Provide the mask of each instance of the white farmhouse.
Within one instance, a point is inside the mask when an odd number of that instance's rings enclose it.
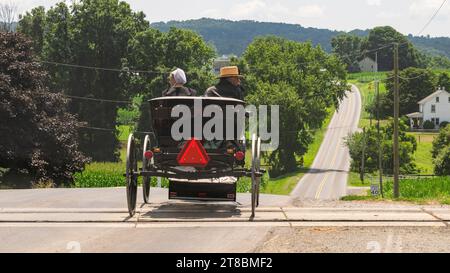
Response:
[[[422,129],[425,121],[429,121],[433,122],[436,126],[437,129],[442,122],[450,122],[450,94],[443,88],[439,88],[437,91],[422,100],[418,102],[419,106],[419,112],[408,114],[407,116],[410,120],[411,129]]]
[[[361,72],[378,72],[378,66],[377,62],[372,59],[368,57],[366,57],[358,63]]]

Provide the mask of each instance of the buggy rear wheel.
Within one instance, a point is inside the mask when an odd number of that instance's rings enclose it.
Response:
[[[252,183],[251,190],[251,203],[252,211],[251,218],[255,218],[255,212],[257,205],[258,207],[259,199],[259,189],[260,177],[256,174],[260,172],[260,145],[261,143],[260,138],[257,138],[255,133],[252,137],[252,152],[251,179]]]
[[[142,171],[144,172],[148,171],[150,166],[153,165],[154,161],[153,157],[149,160],[144,154],[152,148],[152,144],[149,135],[146,135],[144,142],[143,148],[142,167]],[[143,175],[142,183],[143,189],[143,198],[145,203],[148,204],[149,202],[149,197],[152,177],[151,176]]]
[[[137,180],[138,176],[137,163],[136,151],[135,140],[133,134],[130,134],[127,145],[126,168],[126,186],[128,210],[131,217],[134,216],[136,207],[137,195],[137,186],[138,182]]]

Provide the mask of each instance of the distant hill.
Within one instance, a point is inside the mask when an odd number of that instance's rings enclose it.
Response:
[[[309,27],[305,28],[300,25],[280,23],[271,23],[251,21],[234,21],[203,18],[198,20],[174,21],[153,23],[152,26],[162,31],[168,31],[170,27],[189,29],[197,32],[207,41],[214,45],[220,55],[228,55],[230,54],[241,55],[249,44],[256,36],[275,35],[296,41],[310,41],[315,45],[319,45],[325,50],[331,52],[331,39],[337,35],[346,32],[314,28]],[[446,37],[437,38],[423,37],[415,37],[409,34],[408,38],[420,49],[426,52],[437,55],[444,55],[450,58],[450,38]],[[358,36],[367,36],[370,30],[361,30],[358,29],[348,32]]]
[[[327,51],[331,51],[331,38],[342,32],[324,29],[310,28],[306,28],[299,25],[279,23],[267,23],[251,21],[237,21],[209,19],[203,18],[203,19],[183,21],[170,21],[166,23],[153,23],[152,26],[162,31],[168,31],[170,27],[174,27],[194,30],[202,36],[207,41],[215,45],[219,54],[229,55],[230,54],[241,55],[247,47],[253,40],[256,36],[275,35],[296,41],[310,41],[315,45],[321,45]]]

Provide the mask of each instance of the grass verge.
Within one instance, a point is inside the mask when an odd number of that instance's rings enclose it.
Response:
[[[450,204],[450,177],[434,177],[436,178],[414,179],[405,179],[400,181],[400,198],[396,199],[393,196],[393,184],[392,180],[389,180],[384,183],[384,200],[380,197],[366,196],[347,196],[342,198],[342,200],[349,201],[361,200],[368,201],[379,201],[383,200],[400,201],[404,201],[422,204]]]

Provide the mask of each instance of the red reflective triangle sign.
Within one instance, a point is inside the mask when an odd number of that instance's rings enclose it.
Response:
[[[205,149],[199,140],[191,139],[184,146],[182,150],[177,157],[177,161],[180,166],[206,167],[210,160],[210,159]]]

